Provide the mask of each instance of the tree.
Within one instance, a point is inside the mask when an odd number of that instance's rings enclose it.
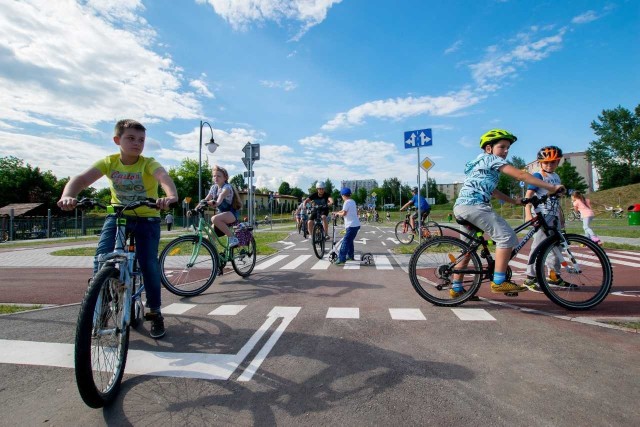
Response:
[[[584,194],[588,188],[588,186],[584,181],[583,177],[579,174],[575,166],[568,161],[564,161],[556,170],[555,172],[559,175],[561,183],[568,189],[572,189]]]
[[[400,206],[400,198],[401,196],[400,191],[402,186],[398,178],[393,178],[385,179],[383,182],[382,188],[384,192],[384,197],[390,199],[389,203],[393,203]]]
[[[291,193],[291,188],[289,183],[285,181],[283,181],[280,185],[278,189],[278,193],[284,195],[290,195]]]
[[[191,197],[195,201],[199,201],[198,188],[198,160],[186,159],[183,160],[178,167],[170,168],[168,172],[175,184],[177,189],[179,198],[182,200],[186,197]],[[212,181],[212,175],[210,167],[206,161],[202,168],[202,197],[206,196]]]
[[[635,109],[635,114],[620,106],[612,110],[603,110],[597,121],[592,121],[591,126],[598,139],[591,142],[587,154],[587,159],[592,162],[598,171],[602,179],[600,189],[612,188],[604,185],[622,186],[640,181],[640,103]],[[618,175],[622,170],[621,165],[626,165],[627,175],[614,179],[607,175]]]
[[[298,199],[298,201],[301,201],[305,194],[300,188],[296,187],[294,187],[293,189],[292,187],[290,194]]]
[[[62,193],[63,186],[68,180],[67,178],[61,185],[55,175],[50,171],[42,172],[39,167],[34,167],[29,164],[25,165],[23,160],[13,156],[0,157],[0,206],[4,206],[12,203],[42,203],[48,208],[55,209],[57,201]]]
[[[518,181],[510,176],[500,173],[497,189],[503,193],[507,195],[521,195],[522,190]],[[524,170],[526,166],[525,160],[517,156],[514,156],[511,161],[508,161],[509,164],[518,169]]]
[[[229,182],[238,189],[241,190],[245,190],[249,187],[248,186],[245,181],[243,174],[237,174],[231,178]]]

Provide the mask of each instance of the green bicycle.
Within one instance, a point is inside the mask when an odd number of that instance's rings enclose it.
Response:
[[[256,243],[252,233],[253,228],[242,223],[235,227],[235,234],[238,238],[239,244],[233,247],[228,247],[228,239],[219,230],[215,229],[204,217],[205,205],[200,204],[190,212],[198,215],[199,221],[195,233],[181,236],[171,241],[162,251],[159,258],[162,285],[173,294],[187,297],[199,295],[211,286],[218,274],[222,274],[223,269],[227,262],[231,263],[234,270],[239,276],[246,277],[251,273],[256,263]]]

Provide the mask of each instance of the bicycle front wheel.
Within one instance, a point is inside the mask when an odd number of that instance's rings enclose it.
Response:
[[[231,261],[233,268],[238,275],[245,277],[251,273],[256,263],[257,252],[255,239],[252,236],[249,244],[236,246],[231,249],[232,260]]]
[[[100,408],[113,401],[119,390],[125,367],[129,341],[129,325],[125,325],[123,319],[125,311],[129,308],[130,301],[125,301],[125,286],[119,280],[119,269],[107,265],[94,277],[83,299],[77,323],[75,342],[75,372],[78,389],[83,401],[92,408]]]
[[[403,244],[409,244],[414,240],[414,235],[412,230],[409,224],[405,221],[401,221],[396,224],[395,229],[395,235],[398,241]]]
[[[479,289],[482,278],[482,266],[479,256],[474,252],[470,252],[466,243],[459,239],[451,237],[435,237],[427,240],[417,248],[410,259],[409,268],[409,276],[413,287],[420,296],[431,303],[438,306],[456,306],[463,303],[474,295]],[[453,292],[452,285],[455,275],[463,281],[464,292]]]
[[[539,254],[536,260],[536,272],[538,284],[549,299],[560,306],[570,310],[586,310],[594,307],[603,301],[611,291],[613,276],[611,262],[603,249],[589,238],[575,234],[566,234],[565,237],[568,243],[568,248],[564,248],[559,237],[548,239],[542,243]]]
[[[159,259],[161,275],[161,282],[165,288],[174,294],[181,296],[195,296],[200,294],[210,287],[218,274],[218,256],[215,249],[208,241],[203,240],[200,245],[198,235],[181,236],[170,242],[162,251]]]
[[[313,243],[313,247],[315,254],[318,259],[322,259],[325,249],[325,238],[323,226],[320,224],[316,224],[313,229],[312,238]]]

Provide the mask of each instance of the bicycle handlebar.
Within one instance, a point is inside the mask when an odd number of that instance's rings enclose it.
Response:
[[[155,200],[151,199],[147,199],[145,200],[139,200],[135,201],[125,204],[114,204],[108,205],[113,207],[118,213],[122,212],[126,210],[133,210],[139,207],[144,206],[155,209],[157,208]],[[103,209],[108,207],[96,199],[87,198],[83,198],[77,202],[76,207],[80,209],[87,209],[95,207],[99,207]]]

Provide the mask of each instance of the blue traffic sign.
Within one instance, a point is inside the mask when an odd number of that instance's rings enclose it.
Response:
[[[432,145],[432,129],[423,129],[421,130],[408,131],[404,132],[404,139],[405,149],[409,149],[423,147]]]

